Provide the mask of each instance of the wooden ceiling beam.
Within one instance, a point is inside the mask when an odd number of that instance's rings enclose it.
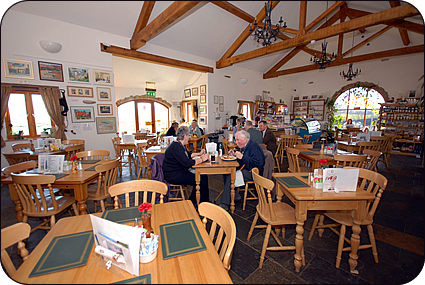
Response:
[[[409,47],[390,50],[368,54],[351,57],[342,59],[340,58],[330,63],[329,67],[332,67],[350,63],[363,62],[365,61],[398,56],[411,54],[422,53],[424,52],[424,45],[415,46]],[[311,63],[310,65],[283,70],[280,70],[273,73],[265,74],[263,75],[263,79],[275,78],[275,77],[292,74],[309,71],[315,70],[320,68]]]
[[[298,46],[292,50],[282,59],[268,71],[267,70],[266,74],[275,72],[281,67],[285,64],[297,54],[303,49],[303,46]]]
[[[130,46],[132,50],[136,50],[144,45],[149,40],[161,32],[189,11],[201,1],[175,1],[158,16],[148,25],[140,31],[130,39]]]
[[[343,52],[342,57],[344,57],[348,54],[354,51],[363,46],[374,39],[378,37],[393,27],[391,26],[386,26],[386,27],[382,29],[366,39],[355,46],[348,50],[344,53]]]
[[[408,46],[410,44],[410,40],[408,34],[406,30],[399,28],[398,28],[400,36],[401,36],[402,41],[405,46]],[[400,6],[400,1],[389,1],[392,8]]]
[[[209,73],[213,73],[214,71],[213,67],[205,66],[188,62],[183,61],[146,53],[130,49],[128,49],[116,46],[108,46],[101,43],[100,48],[101,52],[111,53],[112,55],[137,60],[164,65],[172,67],[184,69],[198,72]]]
[[[346,1],[338,1],[335,3],[323,13],[309,24],[305,29],[306,32],[308,32],[314,28],[317,25],[324,19],[331,14],[342,5],[344,5]]]
[[[318,40],[335,36],[344,33],[350,32],[358,29],[385,23],[389,21],[401,19],[420,14],[418,10],[411,5],[403,5],[398,7],[393,8],[362,17],[354,19],[350,21],[338,24],[295,37],[275,44],[231,57],[219,60],[216,64],[216,68],[221,68],[229,66],[236,63],[259,57],[277,52],[300,45],[308,43],[313,39]]]
[[[254,22],[255,18],[246,12],[230,3],[227,1],[209,1],[212,3],[225,10],[247,22],[250,23]]]
[[[133,35],[134,36],[144,28],[145,28],[148,22],[155,3],[155,1],[144,1],[141,12],[140,14],[134,30]]]
[[[344,34],[340,34],[339,36],[338,34],[338,42],[337,53],[337,57],[343,56],[342,55],[343,44]],[[346,10],[347,6],[345,5],[341,7],[340,6],[339,17],[340,23],[344,23],[347,16],[346,15]]]
[[[307,7],[307,1],[300,1],[300,7],[299,24],[298,35],[304,35],[306,31],[305,30],[306,25]]]

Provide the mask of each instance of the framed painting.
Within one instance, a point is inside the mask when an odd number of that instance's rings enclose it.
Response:
[[[97,104],[98,111],[98,115],[113,115],[113,108],[112,104]]]
[[[311,98],[313,100],[318,98],[318,95],[312,95]]]
[[[323,94],[320,94],[318,98],[319,99],[323,99]]]
[[[206,95],[204,94],[205,95],[200,95],[200,103],[202,104],[206,104]]]
[[[53,81],[57,81],[62,82],[64,81],[62,64],[56,63],[38,61],[39,72],[40,80]]]
[[[295,96],[293,100],[295,101],[299,101],[299,96],[296,97]]]
[[[219,95],[214,95],[214,104],[218,104],[219,103],[218,96]]]
[[[207,117],[205,116],[199,116],[199,124],[202,125],[207,125]]]
[[[97,134],[116,133],[116,118],[114,117],[97,117],[96,120],[96,124]]]
[[[410,90],[409,93],[409,98],[415,98],[416,96],[416,90]]]
[[[224,96],[219,96],[219,103],[224,103]]]
[[[85,107],[87,106],[79,107],[72,106],[70,107],[72,119],[73,124],[74,123],[78,123],[95,122],[94,109],[92,106]]]
[[[71,86],[67,86],[68,92],[68,96],[79,97],[93,97],[93,88],[89,87],[81,87]]]
[[[89,83],[90,81],[89,70],[88,68],[68,67],[68,81],[71,82]]]
[[[111,88],[105,87],[97,87],[97,99],[100,101],[111,101]]]
[[[93,82],[94,84],[109,85],[113,85],[113,73],[112,71],[108,71],[102,70],[94,69],[92,70],[93,78]]]
[[[186,89],[184,90],[185,98],[190,98],[191,96],[191,90],[190,89]]]
[[[198,87],[194,87],[193,89],[192,87],[192,95],[191,96],[193,97],[198,96]]]
[[[32,62],[30,61],[7,59],[4,58],[4,63],[5,77],[18,78],[30,79],[34,79],[34,76]]]
[[[224,103],[219,103],[219,112],[224,112]]]
[[[302,100],[308,100],[309,98],[309,96],[304,96],[303,95]]]
[[[200,85],[200,94],[206,94],[206,85]]]
[[[207,114],[207,106],[205,105],[200,105],[199,108],[199,113],[201,114],[205,114],[203,115]]]

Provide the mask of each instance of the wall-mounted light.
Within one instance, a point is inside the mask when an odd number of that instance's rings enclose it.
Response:
[[[240,79],[241,84],[244,84],[248,81],[244,78]]]
[[[52,53],[57,53],[61,50],[62,46],[62,45],[56,42],[54,42],[46,40],[40,40],[39,43],[42,48],[46,51]]]

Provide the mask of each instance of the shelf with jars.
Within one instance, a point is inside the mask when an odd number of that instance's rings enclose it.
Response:
[[[324,119],[325,105],[325,100],[323,99],[314,99],[312,100],[294,100],[293,102],[293,106],[292,110],[293,114],[297,117],[312,118],[314,118],[319,121],[323,121]]]
[[[382,131],[383,135],[393,135],[395,136],[393,144],[392,153],[409,154],[415,155],[421,153],[421,145],[424,139],[424,114],[422,106],[415,104],[382,104],[380,110],[380,117],[378,129]]]

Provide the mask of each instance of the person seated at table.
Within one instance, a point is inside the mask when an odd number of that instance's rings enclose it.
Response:
[[[263,176],[263,171],[265,163],[265,158],[264,153],[260,145],[250,139],[250,134],[246,131],[241,130],[236,133],[235,141],[240,150],[235,152],[232,150],[229,151],[229,155],[237,156],[236,157],[240,166],[236,170],[241,170],[245,184],[248,181],[253,181],[252,174],[251,170],[256,167],[259,169],[259,174]],[[231,180],[229,174],[223,175],[224,181],[224,188],[223,193],[221,197],[221,201],[220,206],[227,211],[231,201],[230,193],[231,189]],[[241,200],[241,196],[239,194],[235,189],[235,201]]]
[[[267,150],[271,151],[274,157],[277,150],[277,144],[276,135],[268,128],[267,123],[266,121],[262,120],[259,124],[259,128],[262,133],[263,138],[263,142],[266,146]]]
[[[261,119],[261,112],[262,114],[261,110],[258,110],[254,119],[255,123],[255,127],[258,127],[259,123]]]
[[[209,159],[209,154],[203,149],[197,153],[193,153],[188,151],[185,146],[189,140],[189,128],[186,126],[180,126],[176,133],[177,139],[170,144],[165,152],[162,168],[165,179],[169,184],[184,185],[192,185],[193,187],[192,192],[189,198],[197,209],[196,194],[196,189],[195,172],[192,166],[197,165]],[[201,175],[200,188],[200,202],[209,202],[209,198],[208,175]],[[200,158],[193,159],[198,156]]]
[[[354,127],[352,120],[353,119],[348,119],[346,123],[344,125],[345,128],[350,128]]]
[[[176,122],[173,122],[171,126],[168,130],[165,136],[176,136],[176,132],[179,126],[180,125]]]
[[[199,129],[198,124],[196,120],[193,120],[191,124],[190,133],[191,136],[196,135],[197,137],[201,137],[202,135],[200,128]]]
[[[249,120],[245,122],[245,126],[246,130],[250,135],[250,140],[251,140],[259,144],[261,144],[263,143],[263,139],[262,134],[259,130],[255,129],[252,123],[253,122]]]
[[[236,125],[233,130],[233,137],[235,137],[237,131],[244,130],[246,129],[242,126],[243,122],[244,119],[240,117],[236,119]]]
[[[187,125],[185,120],[186,119],[182,118],[180,123],[179,126],[179,127],[184,125],[185,127]]]

